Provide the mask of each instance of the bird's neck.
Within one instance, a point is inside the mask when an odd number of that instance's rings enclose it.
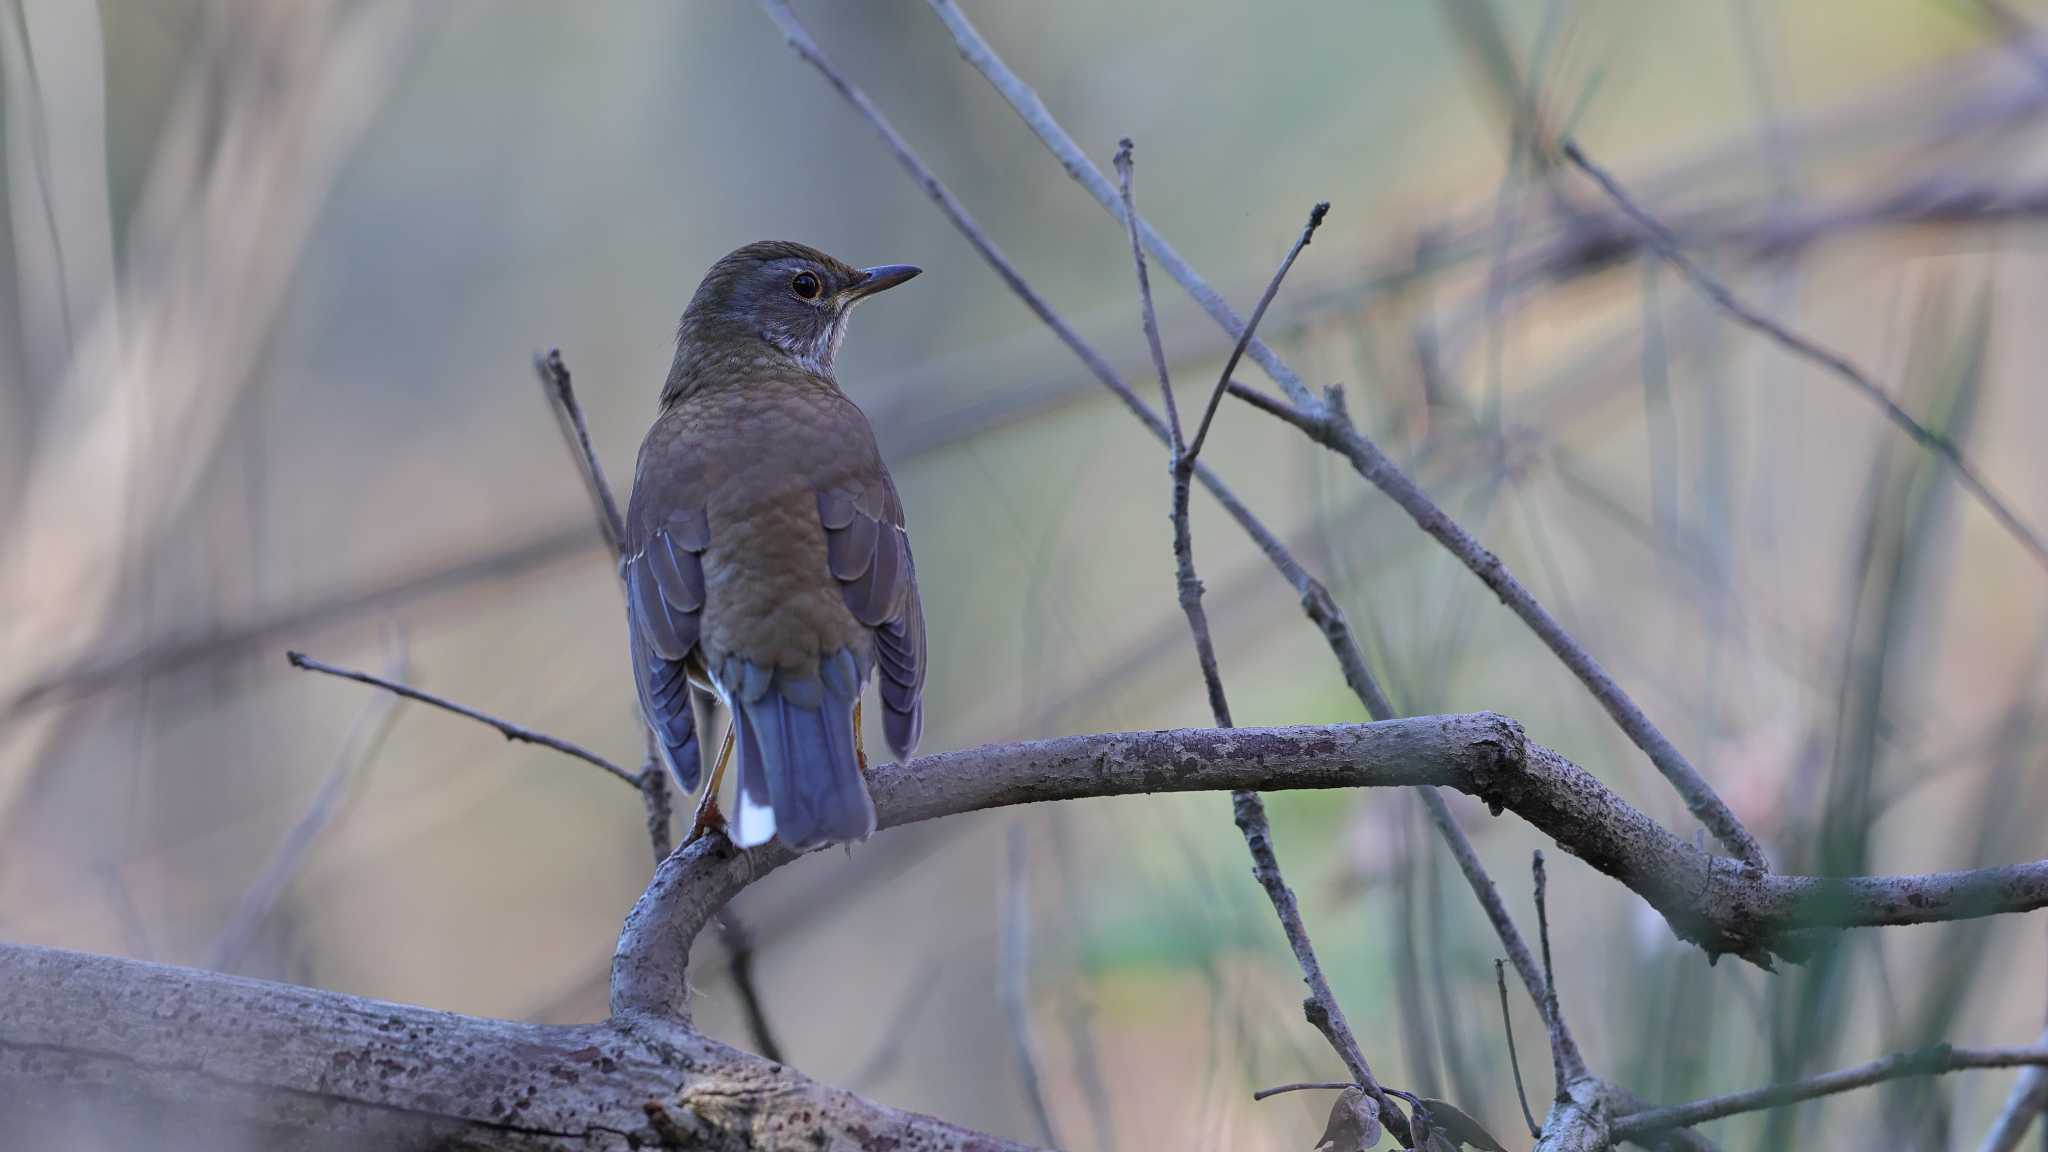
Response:
[[[755,389],[781,387],[838,389],[832,370],[832,359],[838,343],[836,339],[801,341],[777,338],[778,334],[739,330],[725,324],[712,331],[706,326],[686,323],[678,341],[677,352],[660,399],[663,407],[700,392],[725,388]]]

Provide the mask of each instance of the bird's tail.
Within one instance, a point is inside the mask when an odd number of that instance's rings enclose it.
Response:
[[[741,847],[753,847],[774,838],[800,850],[822,844],[864,839],[875,830],[876,815],[856,758],[853,709],[862,685],[853,656],[843,651],[826,661],[817,678],[795,678],[748,663],[741,671],[739,690],[733,693],[739,803],[736,840]]]

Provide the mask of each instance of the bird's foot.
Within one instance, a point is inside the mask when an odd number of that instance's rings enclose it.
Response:
[[[853,717],[854,746],[858,771],[863,779],[867,778],[869,766],[865,753],[862,732],[862,701],[857,697],[854,704]]]
[[[683,842],[684,847],[707,835],[714,834],[722,836],[728,834],[727,821],[717,804],[715,789],[707,789],[697,808],[691,830]]]

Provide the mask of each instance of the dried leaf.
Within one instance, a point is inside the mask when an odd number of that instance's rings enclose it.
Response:
[[[1504,1148],[1486,1129],[1467,1113],[1445,1101],[1422,1097],[1420,1103],[1427,1110],[1433,1133],[1445,1136],[1455,1143],[1488,1152],[1505,1152]]]
[[[1326,1128],[1313,1152],[1365,1152],[1379,1141],[1382,1131],[1377,1101],[1367,1096],[1361,1087],[1354,1085],[1345,1089],[1332,1106]]]

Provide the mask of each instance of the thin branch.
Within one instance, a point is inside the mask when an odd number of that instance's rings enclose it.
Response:
[[[2030,1126],[2048,1107],[2048,1067],[2034,1066],[2021,1072],[1979,1148],[1979,1152],[2015,1152]],[[2037,1046],[2048,1049],[2048,1030],[2044,1032]]]
[[[1422,529],[1450,550],[1522,617],[1585,684],[1631,738],[1674,785],[1696,816],[1741,858],[1760,868],[1768,866],[1763,850],[1690,763],[1607,674],[1491,553],[1440,508],[1341,412],[1327,410],[1277,354],[1254,338],[1246,347],[1253,357],[1281,386],[1293,403],[1287,417],[1320,442],[1347,455],[1358,472],[1406,509]],[[1146,247],[1193,298],[1234,338],[1243,334],[1245,326],[1206,282],[1141,219],[1127,222],[1116,190],[1063,130],[1031,89],[1000,59],[950,0],[929,0],[934,11],[948,29],[964,57],[984,75],[1070,173],[1115,218],[1137,229]],[[801,54],[812,61],[881,130],[901,159],[938,199],[942,191],[866,98],[827,66],[791,16],[782,0],[762,0]]]
[[[1564,155],[1599,186],[1644,233],[1654,251],[1727,314],[1745,326],[1768,337],[1788,351],[1827,369],[1880,409],[1892,423],[1922,447],[1948,463],[1965,489],[2031,556],[2044,571],[2048,571],[2048,543],[1995,492],[1951,440],[1917,421],[1865,372],[1843,356],[1796,333],[1737,298],[1730,289],[1681,250],[1674,235],[1629,196],[1612,175],[1591,161],[1574,142],[1564,145]]]
[[[1541,972],[1526,942],[1515,925],[1496,886],[1485,870],[1468,838],[1439,790],[1430,786],[1421,790],[1428,811],[1507,952],[1509,961],[1516,969],[1530,998],[1548,1025],[1549,1016]],[[1562,1036],[1569,1068],[1575,1077],[1584,1074],[1585,1066],[1572,1038],[1567,1033]]]
[[[794,52],[817,71],[875,130],[894,158],[1022,302],[1162,444],[1171,444],[1167,423],[1129,387],[1103,357],[1022,277],[1020,272],[868,97],[845,77],[822,52],[784,0],[756,0],[761,10],[774,22]],[[1322,586],[1301,567],[1277,537],[1206,464],[1196,464],[1195,476],[1301,597],[1327,635],[1345,626]],[[1379,694],[1361,661],[1345,666],[1346,681],[1363,694]],[[1264,346],[1256,342],[1249,348],[1256,360]]]
[[[1439,1061],[1438,1038],[1432,1033],[1428,997],[1424,993],[1416,910],[1420,868],[1418,857],[1427,854],[1427,846],[1417,848],[1416,822],[1408,805],[1400,804],[1393,824],[1395,868],[1390,884],[1395,890],[1388,904],[1389,934],[1394,943],[1394,986],[1408,1087],[1419,1096],[1437,1098],[1462,1094],[1457,1090],[1446,1092],[1437,1078]],[[1447,1070],[1450,1063],[1447,1057],[1442,1061]]]
[[[1505,960],[1495,959],[1497,985],[1506,1040],[1517,1097],[1528,1130],[1532,1138],[1540,1138],[1541,1130],[1531,1110],[1521,1072],[1515,1043],[1504,972]]]
[[[1780,1085],[1709,1098],[1684,1105],[1635,1113],[1613,1121],[1610,1130],[1615,1139],[1631,1139],[1669,1128],[1691,1126],[1737,1114],[1766,1110],[1906,1077],[1933,1076],[1966,1069],[2048,1066],[2048,1045],[2000,1048],[1957,1048],[1941,1045],[1897,1054],[1867,1063]]]
[[[1040,1071],[1041,1062],[1028,992],[1030,967],[1029,918],[1027,861],[1023,825],[1013,823],[1009,829],[1006,879],[1001,900],[1003,930],[1001,939],[999,993],[1009,1019],[1023,1093],[1037,1126],[1039,1139],[1050,1146],[1058,1143],[1051,1114],[1043,1092]]]
[[[716,920],[717,931],[727,953],[728,968],[758,1055],[777,1063],[784,1062],[782,1051],[770,1025],[753,974],[755,950],[745,923],[728,907]]]
[[[1341,403],[1341,395],[1334,390],[1321,415],[1266,405],[1265,409],[1308,434],[1313,440],[1347,457],[1355,471],[1406,510],[1419,527],[1458,559],[1512,610],[1586,687],[1620,727],[1671,783],[1692,813],[1746,864],[1761,869],[1768,865],[1761,846],[1678,748],[1654,725],[1619,684],[1507,568],[1504,563],[1429,498],[1378,446],[1358,431]]]
[[[1253,1095],[1254,1101],[1261,1101],[1280,1094],[1306,1090],[1339,1090],[1355,1087],[1351,1082],[1317,1081],[1284,1084],[1255,1091]]]
[[[257,879],[249,886],[237,911],[215,941],[207,966],[223,973],[234,970],[258,930],[268,918],[318,836],[328,825],[348,781],[375,758],[404,704],[402,697],[382,694],[365,702],[354,717],[330,770],[304,812],[289,831]],[[406,667],[404,649],[395,650],[390,661],[392,677],[403,677]]]
[[[657,864],[673,850],[671,796],[668,774],[658,753],[654,747],[652,728],[646,728],[648,745],[647,754],[637,775],[637,785],[642,796],[646,829],[654,862]]]
[[[1141,310],[1141,325],[1158,379],[1163,407],[1166,414],[1173,468],[1178,470],[1181,461],[1187,457],[1175,396],[1171,386],[1169,370],[1159,331],[1148,271],[1138,234],[1134,226],[1127,230],[1137,281]],[[1128,136],[1120,139],[1113,163],[1119,177],[1119,188],[1127,222],[1135,219],[1133,184],[1134,170],[1133,159],[1134,143]]]
[[[890,1022],[868,1057],[849,1081],[850,1086],[859,1091],[866,1088],[894,1069],[900,1061],[905,1043],[924,1007],[934,1001],[931,988],[944,969],[939,959],[931,958],[910,980],[890,1017]]]
[[[930,0],[932,9],[953,36],[964,59],[982,73],[1075,179],[1105,210],[1122,222],[1123,218],[1117,190],[1052,117],[1036,94],[1001,61],[951,0]],[[1248,325],[1141,216],[1134,222],[1145,246],[1179,285],[1232,337],[1240,336]],[[1298,406],[1312,411],[1317,404],[1309,389],[1284,361],[1265,344],[1253,338],[1247,348],[1252,357]]]
[[[642,784],[637,774],[626,770],[599,755],[567,741],[508,722],[469,707],[377,675],[331,665],[296,651],[288,651],[287,659],[294,668],[326,674],[384,689],[405,698],[446,710],[492,727],[508,740],[545,747],[594,765],[638,790]]]
[[[1254,861],[1253,873],[1271,902],[1311,994],[1303,1007],[1306,1016],[1325,1036],[1355,1080],[1374,1099],[1396,1136],[1404,1135],[1405,1123],[1376,1080],[1323,973],[1298,903],[1280,868],[1263,802],[1254,790],[1233,791],[1233,814]],[[1219,670],[1193,556],[1189,512],[1190,482],[1195,462],[1191,449],[1184,449],[1178,418],[1174,411],[1169,373],[1158,336],[1143,254],[1133,222],[1130,238],[1146,331],[1168,410],[1172,485],[1171,516],[1178,597],[1194,641],[1200,670],[1217,729],[1231,729],[1233,723]],[[1131,202],[1132,157],[1128,139],[1115,156],[1125,202]],[[1320,219],[1318,212],[1282,267],[1283,274]],[[1203,426],[1204,432],[1214,407],[1214,396]],[[1125,218],[1137,221],[1134,207]]]
[[[0,726],[8,725],[29,709],[53,701],[77,699],[130,684],[170,676],[260,650],[267,654],[281,637],[299,637],[346,620],[484,582],[512,580],[564,558],[577,555],[590,546],[587,530],[580,524],[572,528],[558,527],[524,541],[451,563],[445,563],[254,619],[184,632],[145,646],[98,650],[30,684],[0,705]]]
[[[1567,1024],[1562,1015],[1557,994],[1551,949],[1546,894],[1546,873],[1543,854],[1540,849],[1532,854],[1532,871],[1543,969],[1545,1016],[1549,1035],[1557,1097],[1565,1099],[1567,1086],[1574,1077],[1565,1056],[1566,1050],[1573,1046]]]
[[[601,530],[615,553],[621,552],[627,539],[624,521],[593,446],[584,414],[574,394],[571,375],[558,349],[534,355],[534,367],[552,402],[572,451],[578,457],[582,476],[595,504]]]
[[[1273,275],[1244,326],[1207,401],[1199,426],[1183,457],[1185,467],[1198,457],[1205,442],[1224,392],[1231,383],[1231,377],[1284,279],[1327,215],[1330,205],[1326,200],[1313,206],[1302,232]],[[1135,212],[1127,209],[1127,218],[1135,219]]]

